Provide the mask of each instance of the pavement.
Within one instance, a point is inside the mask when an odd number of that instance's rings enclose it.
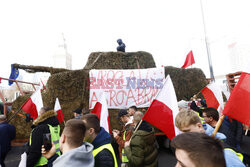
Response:
[[[174,167],[176,163],[176,160],[172,150],[166,147],[166,145],[168,145],[169,144],[165,142],[163,138],[159,138],[161,139],[158,139],[159,145],[160,145],[158,159],[158,167]],[[6,167],[18,167],[18,165],[20,161],[21,154],[25,151],[25,147],[23,146],[14,146],[10,152],[8,154],[5,160]],[[250,136],[243,136],[243,141],[241,145],[241,149],[247,153],[250,157]],[[165,147],[163,146],[164,145],[165,145]]]

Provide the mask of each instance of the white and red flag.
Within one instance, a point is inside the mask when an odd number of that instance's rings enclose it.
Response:
[[[145,114],[142,119],[146,121],[155,126],[165,133],[168,138],[171,139],[180,133],[178,129],[175,126],[175,118],[179,111],[175,92],[170,76],[168,75],[161,90],[160,89],[159,93],[152,102],[150,106]]]
[[[41,92],[39,88],[38,90],[34,92],[24,104],[23,104],[21,108],[22,108],[25,113],[30,113],[30,117],[34,119],[33,120],[37,118],[38,117],[38,113],[43,106],[43,102]]]
[[[59,101],[58,97],[57,99],[56,97],[55,107],[54,105],[54,110],[57,114],[57,118],[59,122],[60,123],[64,121],[64,118],[61,108]]]
[[[194,64],[195,64],[195,62],[192,50],[187,54],[187,55],[184,63],[182,67],[180,68],[186,68],[191,65]]]
[[[108,110],[106,98],[106,94],[107,93],[103,92],[100,97],[98,101],[95,105],[92,111],[92,113],[96,114],[98,117],[100,121],[100,126],[104,128],[107,132],[111,133],[110,127],[110,123]]]
[[[250,67],[248,66],[246,67],[248,68],[243,71],[245,72],[242,72],[238,82],[232,91],[230,96],[224,109],[223,114],[233,118],[246,125],[250,126],[250,81]]]
[[[45,90],[46,88],[42,80],[40,78],[39,87],[40,90]]]
[[[212,82],[213,83],[208,84],[206,87],[201,90],[201,92],[206,100],[207,107],[212,107],[217,109],[219,113],[220,117],[222,114],[222,112],[224,108],[223,100],[222,91],[218,85],[216,83]]]

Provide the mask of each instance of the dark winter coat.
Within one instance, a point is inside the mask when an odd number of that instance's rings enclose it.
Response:
[[[118,39],[117,42],[119,45],[117,48],[117,51],[125,52],[125,47],[126,47],[124,43],[123,43],[121,39]]]
[[[104,149],[95,156],[95,167],[114,167],[114,159],[112,154],[108,149]],[[100,131],[96,137],[91,144],[94,146],[94,150],[95,149],[103,145],[107,144],[111,144],[111,137],[109,133],[105,131],[105,129],[101,127]]]
[[[126,154],[129,161],[129,166],[132,167],[157,167],[157,154],[156,139],[154,134],[154,130],[152,128],[147,122],[143,121],[142,123],[136,132],[132,135],[130,145],[131,146],[125,147],[125,154]]]
[[[232,147],[239,149],[239,147],[242,141],[243,133],[243,128],[242,124],[238,121],[234,119],[228,120],[230,119],[226,116],[224,120],[223,121],[221,128],[220,126],[219,132],[224,133],[226,135],[227,139],[226,138],[226,143]]]
[[[50,126],[55,126],[59,125],[59,123],[56,117],[56,112],[53,111],[55,110],[50,110],[43,114],[38,117],[33,123],[34,128],[31,135],[31,144],[28,149],[27,154],[27,167],[33,167],[41,157],[41,147],[43,144],[43,134],[48,133],[50,133],[49,127],[47,124],[52,125]]]
[[[1,124],[0,122],[0,154],[2,153],[6,153],[10,151],[11,147],[11,140],[13,140],[15,138],[16,134],[16,128],[12,125],[11,125],[6,122],[2,122]]]

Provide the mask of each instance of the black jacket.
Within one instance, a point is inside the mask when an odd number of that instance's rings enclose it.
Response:
[[[231,119],[231,120],[226,116],[224,120],[223,121],[222,125],[223,125],[219,130],[219,132],[221,132],[225,134],[227,138],[226,141],[226,143],[232,147],[239,149],[239,145],[241,144],[243,135],[243,128],[242,124],[238,121],[234,119]]]
[[[104,149],[95,156],[95,167],[114,167],[114,159],[112,154],[109,150],[105,149]],[[105,129],[101,127],[100,131],[96,137],[91,144],[94,146],[94,150],[95,149],[103,145],[107,144],[111,144],[111,137],[109,133],[104,130]]]
[[[33,126],[35,126],[33,129],[31,136],[31,144],[28,149],[27,152],[27,167],[33,167],[41,157],[41,147],[43,144],[43,134],[48,133],[50,133],[49,127],[47,124],[52,125],[50,126],[55,126],[59,125],[59,123],[56,117],[56,113],[52,110],[51,110],[47,112],[38,117],[33,123]]]
[[[1,124],[0,122],[0,156],[2,152],[3,153],[8,153],[6,152],[10,151],[11,147],[11,140],[13,140],[15,138],[16,134],[16,128],[12,125],[11,125],[6,122],[2,122]]]

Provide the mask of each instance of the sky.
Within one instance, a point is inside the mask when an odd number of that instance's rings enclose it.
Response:
[[[196,63],[193,67],[201,68],[207,77],[210,78],[207,55],[204,37],[205,37],[202,17],[200,0],[128,0],[124,1],[120,0],[23,0],[9,0],[0,2],[0,55],[2,63],[0,67],[0,77],[9,77],[11,64],[15,63],[27,65],[32,65],[53,66],[53,61],[52,56],[54,55],[61,38],[61,34],[64,34],[68,48],[68,52],[72,55],[72,65],[73,69],[80,69],[84,67],[91,52],[104,51],[116,51],[117,44],[116,41],[120,37],[126,45],[126,51],[131,52],[142,51],[146,51],[152,54],[158,67],[162,65],[180,67],[183,65],[186,55],[192,49]],[[250,0],[202,0],[206,32],[210,48],[212,63],[214,70],[215,76],[225,74],[232,72],[229,57],[230,52],[228,48],[229,45],[236,42],[237,51],[248,61],[250,59],[245,48],[250,48],[250,24],[249,20],[250,12],[249,8]]]

